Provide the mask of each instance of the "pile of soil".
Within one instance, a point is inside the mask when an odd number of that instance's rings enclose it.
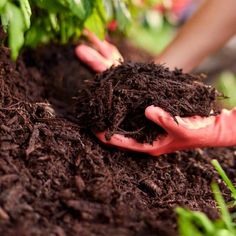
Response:
[[[43,78],[47,78],[47,82],[46,97],[51,99],[52,103],[60,101],[68,104],[72,102],[73,96],[75,96],[79,88],[83,88],[85,85],[85,81],[94,79],[94,72],[75,57],[74,52],[74,45],[65,46],[61,46],[53,44],[49,47],[43,46],[37,50],[33,50],[27,49],[23,54],[24,62],[28,68],[35,68],[35,65]]]
[[[161,65],[157,65],[153,63],[137,63],[129,62],[109,69],[102,73],[97,75],[96,79],[90,82],[87,87],[79,92],[76,113],[80,123],[95,132],[99,132],[107,130],[106,134],[107,140],[115,133],[123,134],[134,138],[140,142],[146,142],[151,143],[156,139],[159,134],[163,134],[164,130],[146,118],[144,114],[145,108],[151,105],[160,107],[174,116],[186,117],[195,115],[206,116],[217,113],[216,102],[216,98],[219,94],[213,87],[205,85],[202,81],[202,76],[184,74],[179,70],[170,71],[169,69]]]
[[[88,130],[82,129],[77,123],[69,121],[67,112],[56,112],[62,103],[54,93],[55,85],[51,84],[52,76],[46,73],[57,66],[46,67],[47,63],[55,61],[55,55],[51,52],[51,45],[47,51],[48,62],[44,64],[44,60],[39,57],[40,51],[34,52],[38,59],[29,63],[20,58],[16,64],[9,60],[9,51],[5,48],[0,48],[0,89],[1,93],[0,110],[0,236],[56,235],[60,236],[71,235],[80,235],[84,236],[97,235],[163,235],[176,235],[176,216],[174,210],[175,206],[185,206],[195,210],[203,210],[212,218],[217,218],[217,211],[210,187],[211,181],[215,178],[220,184],[225,197],[230,198],[229,194],[210,164],[211,158],[217,158],[223,166],[231,179],[236,182],[235,149],[201,149],[185,152],[179,152],[155,158],[143,154],[129,153],[102,146]],[[77,64],[75,75],[84,74],[87,69],[79,63],[70,48],[63,47],[63,49],[58,47],[58,51],[63,51],[71,55],[67,58],[63,56],[57,63],[64,59],[66,67],[60,66],[60,73],[69,76],[65,71],[70,70],[70,63]],[[45,64],[45,72],[41,65]],[[26,53],[23,58],[28,58]],[[48,100],[55,102],[50,104]]]

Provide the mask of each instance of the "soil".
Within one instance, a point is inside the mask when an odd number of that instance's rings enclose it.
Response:
[[[157,65],[153,63],[139,63],[127,62],[106,71],[98,75],[94,81],[90,81],[85,89],[79,91],[76,113],[79,123],[95,132],[99,132],[107,130],[106,134],[107,140],[115,133],[124,134],[125,136],[132,137],[141,142],[146,142],[151,143],[156,140],[157,136],[164,133],[163,129],[152,122],[145,117],[145,108],[151,105],[160,107],[170,113],[173,117],[177,115],[183,117],[198,115],[203,116],[208,116],[212,113],[217,113],[216,100],[218,93],[213,87],[205,85],[202,81],[202,76],[184,74],[179,70],[171,71],[161,65]]]
[[[71,103],[73,96],[75,96],[77,92],[78,88],[83,88],[86,80],[92,80],[94,76],[93,72],[75,57],[74,52],[74,45],[66,46],[60,46],[52,44],[50,48],[45,46],[38,49],[37,51],[33,50],[28,50],[24,52],[23,57],[27,67],[31,68],[37,66],[37,70],[39,70],[42,77],[47,77],[48,89],[46,89],[46,96],[54,99],[55,100],[59,100],[65,103]]]
[[[175,206],[184,206],[191,209],[204,211],[212,218],[217,218],[217,211],[210,188],[210,184],[213,179],[219,182],[225,197],[229,199],[229,193],[218,177],[210,163],[211,158],[217,158],[225,169],[231,179],[236,182],[236,175],[235,148],[227,149],[199,149],[183,152],[179,152],[154,158],[147,155],[126,152],[102,146],[88,130],[82,129],[77,123],[73,122],[65,109],[70,102],[63,104],[64,99],[59,99],[56,84],[51,82],[58,80],[60,74],[70,77],[84,78],[84,73],[90,74],[84,66],[77,61],[70,46],[54,49],[62,56],[56,61],[51,45],[45,53],[48,59],[45,63],[45,57],[38,56],[43,52],[39,50],[32,56],[26,54],[15,63],[10,61],[8,49],[0,47],[0,84],[1,88],[0,121],[0,236],[71,235],[89,236],[94,235],[155,235],[168,236],[177,234],[176,217],[174,210]],[[71,70],[75,74],[65,73]]]

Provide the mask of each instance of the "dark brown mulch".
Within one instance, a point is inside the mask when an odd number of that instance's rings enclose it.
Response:
[[[209,116],[212,110],[214,115],[217,111],[215,102],[216,98],[219,93],[212,87],[204,84],[201,76],[185,74],[178,70],[171,71],[161,65],[157,65],[153,63],[138,63],[128,62],[97,75],[95,80],[89,83],[87,87],[79,92],[76,113],[79,123],[96,132],[107,130],[107,140],[115,133],[119,133],[136,139],[140,142],[146,142],[151,143],[156,139],[158,135],[164,133],[163,129],[146,118],[144,114],[145,108],[151,105],[157,106],[162,108],[174,116],[179,116],[184,117],[196,115]]]
[[[184,206],[197,210],[202,210],[214,218],[218,215],[211,191],[210,184],[213,178],[218,178],[210,163],[211,158],[218,158],[232,180],[236,182],[236,167],[234,149],[200,149],[167,155],[156,158],[145,155],[124,152],[102,146],[89,131],[81,130],[77,124],[70,121],[62,114],[55,113],[53,107],[45,99],[53,99],[48,94],[54,87],[50,87],[49,78],[39,65],[40,59],[30,66],[26,67],[22,59],[15,63],[10,62],[8,49],[0,48],[0,87],[1,91],[0,118],[0,236],[19,235],[23,236],[48,235],[68,236],[79,235],[85,236],[96,235],[146,235],[176,235],[176,217],[174,211],[175,206]],[[58,74],[63,74],[68,69],[62,66],[58,70]],[[48,61],[56,59],[48,49]],[[229,198],[229,194],[221,183],[225,197]],[[83,73],[84,67],[78,65],[77,70]],[[70,46],[68,50],[73,55]]]
[[[38,49],[37,51],[33,50],[26,50],[23,55],[26,64],[28,68],[31,68],[37,66],[37,68],[40,72],[42,76],[47,78],[48,87],[47,92],[47,97],[53,97],[64,102],[71,102],[72,98],[76,95],[78,88],[83,88],[84,84],[84,81],[93,79],[94,73],[85,65],[77,59],[74,53],[74,46],[60,46],[53,44],[48,47],[45,46]]]

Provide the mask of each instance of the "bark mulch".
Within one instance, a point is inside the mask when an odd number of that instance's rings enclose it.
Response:
[[[51,50],[52,46],[47,49],[47,62],[41,50],[30,56],[26,54],[15,63],[10,61],[8,49],[1,47],[0,52],[0,222],[0,235],[4,236],[15,235],[56,235],[61,236],[68,235],[120,235],[176,235],[176,216],[174,210],[175,206],[185,206],[191,209],[204,211],[212,218],[217,217],[217,212],[209,184],[214,179],[221,183],[223,193],[229,200],[229,194],[210,164],[211,158],[217,158],[223,166],[231,179],[235,181],[236,177],[235,148],[199,149],[171,154],[155,158],[143,154],[129,153],[101,145],[89,130],[84,128],[73,120],[72,114],[65,109],[71,105],[71,99],[66,104],[67,99],[59,99],[56,83],[62,74],[65,82],[70,78],[74,81],[80,78],[87,80],[93,80],[91,72],[76,59],[70,46]],[[68,90],[60,97],[68,97]]]

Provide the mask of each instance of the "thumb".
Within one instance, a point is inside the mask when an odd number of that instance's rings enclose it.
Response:
[[[183,118],[175,115],[175,119],[168,113],[159,107],[150,106],[146,108],[145,112],[145,116],[150,120],[164,128],[168,133],[177,134],[182,134],[180,135],[186,134],[190,131],[193,132],[193,130],[199,130],[211,126],[209,125],[213,125],[216,119],[217,118],[213,116],[205,117],[197,116],[185,117]]]
[[[182,127],[178,124],[170,114],[162,109],[163,108],[152,106],[148,106],[145,110],[145,114],[146,118],[152,121],[166,130],[167,133],[175,133],[177,134],[181,132],[182,131]],[[180,117],[177,117],[179,122]]]

